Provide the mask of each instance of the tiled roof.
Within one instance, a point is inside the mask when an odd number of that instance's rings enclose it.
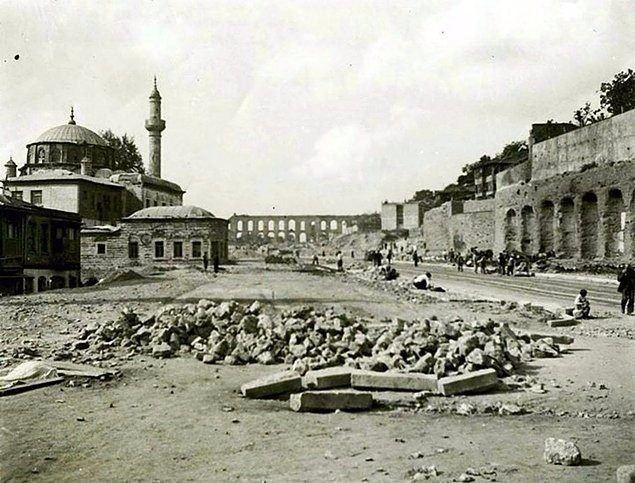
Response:
[[[103,146],[108,146],[108,144],[101,136],[87,128],[74,124],[64,124],[50,129],[41,134],[32,144],[38,143],[57,142],[79,144],[85,144]]]

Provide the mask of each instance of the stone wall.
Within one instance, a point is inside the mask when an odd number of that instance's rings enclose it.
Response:
[[[576,130],[533,145],[532,150],[532,180],[539,180],[546,179],[566,173],[579,171],[586,167],[605,165],[609,163],[635,159],[635,109],[627,112]]]
[[[398,213],[397,215],[398,208],[404,206],[397,203],[383,203],[381,209],[381,229],[385,231],[391,230],[395,230],[399,228],[398,223]]]
[[[496,175],[496,182],[497,190],[520,182],[528,182],[531,178],[531,165],[529,161],[527,161],[501,172]]]
[[[530,182],[511,185],[499,190],[495,199],[495,250],[512,249],[532,254],[553,250],[561,256],[569,258],[625,258],[635,256],[635,214],[635,161],[627,161],[616,163],[608,163],[576,173],[568,173],[548,179],[534,179]]]
[[[423,221],[423,204],[419,202],[412,202],[408,203],[403,203],[403,229],[416,229],[420,227]]]
[[[439,207],[429,210],[424,215],[423,232],[426,251],[433,256],[452,249],[464,253],[474,246],[480,249],[491,249],[494,244],[494,199],[470,200],[462,202],[447,202]]]
[[[172,221],[140,219],[136,220],[122,221],[121,225],[112,231],[89,229],[82,231],[81,242],[82,278],[94,277],[100,278],[113,269],[121,269],[148,266],[162,266],[187,265],[202,266],[203,253],[208,252],[210,267],[215,254],[219,255],[221,263],[226,262],[228,257],[227,238],[227,221],[223,219],[200,220],[192,219]],[[164,256],[159,258],[155,257],[155,242],[163,242]],[[129,246],[132,241],[138,248],[138,257],[130,258]],[[197,256],[193,252],[193,242],[200,242],[201,254]],[[182,256],[175,256],[175,242],[180,242],[182,247]],[[98,253],[98,244],[105,244],[105,253]]]

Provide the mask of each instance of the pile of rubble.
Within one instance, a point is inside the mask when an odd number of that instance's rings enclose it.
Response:
[[[89,354],[93,360],[109,359],[118,351],[147,354],[162,358],[192,351],[202,362],[234,365],[251,363],[270,364],[283,363],[291,365],[298,371],[344,365],[354,368],[376,371],[395,371],[431,374],[440,377],[470,372],[491,367],[500,376],[510,375],[518,363],[537,357],[558,357],[560,350],[558,344],[548,337],[533,339],[528,335],[515,334],[507,324],[491,321],[467,322],[457,318],[451,321],[430,320],[416,321],[395,320],[381,324],[335,312],[304,307],[267,315],[259,302],[244,304],[233,301],[218,303],[201,299],[197,304],[167,306],[143,321],[132,310],[127,310],[116,320],[99,326],[91,325],[84,328],[67,348],[68,357],[76,357],[72,353]]]

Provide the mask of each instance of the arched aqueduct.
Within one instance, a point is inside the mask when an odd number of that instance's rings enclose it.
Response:
[[[565,258],[575,258],[588,259],[601,258],[616,259],[635,256],[635,191],[631,183],[586,190],[575,194],[565,193],[534,197],[535,202],[503,205],[499,209],[499,218],[502,222],[502,244],[497,247],[509,250],[518,250],[528,254],[545,253],[553,250]]]
[[[234,215],[229,220],[229,236],[231,241],[238,243],[245,241],[255,241],[268,239],[274,241],[296,241],[301,243],[327,241],[334,236],[351,232],[357,229],[357,216],[325,215],[320,216],[314,215],[295,216],[281,215],[266,216]]]

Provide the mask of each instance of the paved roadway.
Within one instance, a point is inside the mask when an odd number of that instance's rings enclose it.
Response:
[[[431,272],[433,283],[453,291],[467,291],[484,297],[503,298],[507,295],[510,299],[530,301],[553,307],[572,306],[575,297],[581,288],[586,288],[589,293],[589,298],[592,304],[615,312],[619,312],[620,295],[617,291],[617,283],[609,279],[605,281],[596,277],[586,278],[580,275],[552,274],[538,274],[534,277],[508,277],[495,274],[475,274],[473,268],[467,267],[464,272],[458,272],[456,267],[446,264],[432,264],[420,263],[416,269],[412,263],[397,262],[396,265],[402,277],[411,277],[427,271]]]

